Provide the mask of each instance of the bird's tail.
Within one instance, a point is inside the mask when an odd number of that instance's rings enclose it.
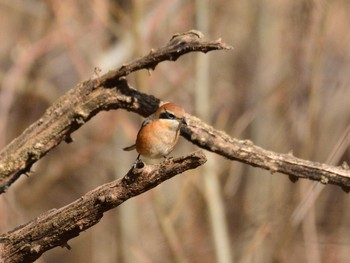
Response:
[[[136,144],[123,148],[124,151],[130,151],[136,149]]]

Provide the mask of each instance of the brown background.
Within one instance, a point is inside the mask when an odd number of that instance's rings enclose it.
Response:
[[[221,38],[235,49],[231,51],[219,51],[206,54],[189,54],[175,62],[166,62],[159,65],[151,75],[145,71],[129,76],[128,80],[138,89],[168,101],[174,101],[184,106],[188,112],[201,117],[216,128],[240,139],[249,139],[261,147],[278,152],[291,152],[298,157],[335,165],[350,161],[350,70],[350,5],[347,0],[321,1],[279,1],[275,0],[221,1],[209,1],[208,16],[201,20],[206,1],[183,1],[177,0],[155,1],[97,1],[2,1],[0,3],[0,147],[3,147],[40,116],[50,104],[80,81],[94,77],[94,68],[99,67],[103,73],[165,44],[173,34],[195,28],[202,30],[209,39]],[[44,254],[37,262],[161,262],[219,262],[220,254],[239,262],[350,262],[350,197],[335,186],[324,186],[303,180],[292,184],[285,175],[274,174],[208,154],[210,160],[204,167],[177,177],[107,213],[100,223],[70,242],[72,249],[56,248]],[[136,157],[136,152],[122,152],[122,148],[133,142],[141,121],[140,117],[124,111],[113,111],[99,114],[74,134],[75,143],[61,145],[34,166],[34,173],[29,179],[24,176],[6,193],[0,196],[0,232],[6,232],[50,209],[63,206],[99,185],[124,175]],[[182,139],[173,155],[179,155],[196,149],[188,142]],[[205,67],[205,59],[209,59],[209,69]],[[209,95],[205,90],[205,84],[209,84]]]

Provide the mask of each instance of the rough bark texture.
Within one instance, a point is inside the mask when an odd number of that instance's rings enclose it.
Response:
[[[250,165],[268,170],[272,173],[279,172],[290,176],[291,181],[295,181],[300,178],[306,178],[312,180],[318,181],[324,184],[332,184],[341,186],[344,191],[348,192],[350,185],[350,173],[349,166],[345,163],[339,167],[331,166],[326,164],[305,160],[295,157],[292,153],[282,154],[269,151],[255,145],[249,140],[239,140],[231,137],[224,132],[215,130],[214,128],[204,123],[198,118],[191,116],[187,116],[189,126],[182,128],[182,135],[187,139],[200,147],[216,153],[232,160],[236,160]]]
[[[121,204],[125,201],[150,189],[170,178],[187,170],[196,168],[206,162],[206,157],[202,151],[198,151],[186,156],[167,160],[158,165],[148,165],[141,168],[132,168],[123,178],[103,185],[89,192],[77,200],[66,206],[59,209],[50,210],[24,225],[20,226],[8,233],[0,235],[0,262],[31,262],[40,257],[42,253],[56,246],[63,246],[69,248],[67,241],[79,235],[80,232],[85,230],[96,224],[103,217],[103,213]]]
[[[33,164],[62,142],[62,141],[71,142],[70,135],[96,114],[101,111],[121,108],[138,113],[143,116],[147,116],[153,113],[158,107],[160,100],[150,95],[141,93],[136,90],[129,87],[124,77],[133,72],[142,69],[154,69],[158,63],[167,60],[175,61],[179,57],[187,53],[196,51],[205,52],[230,48],[220,40],[209,42],[201,40],[201,33],[196,31],[190,31],[186,33],[175,35],[166,46],[152,51],[147,55],[122,66],[120,69],[111,71],[104,75],[95,79],[82,82],[72,89],[49,108],[42,117],[28,128],[18,137],[0,152],[0,193],[3,193],[21,175],[29,172]]]
[[[39,120],[26,129],[23,133],[0,152],[0,193],[4,192],[21,175],[29,172],[32,165],[59,144],[63,141],[71,142],[71,133],[76,130],[100,111],[120,108],[137,113],[145,117],[155,112],[161,101],[153,96],[142,93],[130,87],[124,77],[137,70],[144,69],[153,69],[161,62],[165,60],[175,60],[180,56],[189,52],[198,51],[204,52],[230,48],[219,40],[211,42],[202,41],[200,32],[191,31],[186,33],[174,36],[167,45],[156,50],[152,50],[149,54],[104,75],[100,77],[80,83],[51,106]],[[158,166],[147,166],[142,169],[131,170],[123,179],[104,185],[88,193],[75,202],[57,210],[49,211],[36,219],[7,233],[0,236],[0,253],[4,262],[27,262],[35,260],[44,252],[56,246],[68,246],[67,241],[98,222],[105,211],[117,206],[129,198],[144,192],[176,174],[196,167],[204,162],[205,158],[202,153],[196,153],[191,155],[168,161]],[[216,130],[195,117],[187,115],[188,126],[183,128],[181,132],[184,137],[200,147],[216,153],[232,160],[236,160],[274,172],[279,172],[289,175],[291,179],[304,178],[341,186],[344,190],[348,190],[350,186],[350,171],[345,163],[341,168],[299,159],[290,154],[283,154],[271,152],[254,145],[251,141],[243,141],[232,138],[223,132]]]

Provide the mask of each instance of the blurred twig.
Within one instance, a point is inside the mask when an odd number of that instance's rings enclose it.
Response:
[[[217,263],[228,263],[232,262],[233,256],[233,251],[230,240],[225,210],[224,202],[220,185],[220,178],[217,174],[217,170],[220,165],[215,159],[216,156],[211,156],[208,160],[207,165],[203,167],[203,173],[204,191],[206,198],[206,202],[208,209],[208,216],[210,220],[211,230],[213,238]],[[196,111],[199,117],[204,121],[208,120],[212,114],[211,109],[215,107],[210,94],[215,91],[210,89],[210,62],[208,56],[197,56],[196,61],[195,101]],[[197,0],[196,2],[196,14],[197,26],[205,35],[209,34],[210,16],[210,6],[209,1]]]
[[[202,151],[198,151],[186,156],[170,159],[157,165],[151,165],[145,166],[141,169],[137,168],[133,168],[122,178],[112,182],[105,184],[86,194],[74,202],[62,208],[48,211],[27,224],[20,226],[14,230],[0,236],[0,254],[1,262],[31,262],[40,257],[42,253],[54,247],[61,246],[69,248],[67,241],[79,235],[79,233],[91,227],[99,222],[105,212],[120,205],[125,201],[146,191],[154,187],[176,175],[190,169],[193,169],[205,163],[206,157]]]
[[[31,67],[39,57],[47,52],[57,45],[59,38],[59,34],[53,33],[42,38],[33,44],[26,48],[16,60],[14,64],[8,71],[5,75],[2,81],[2,87],[0,99],[0,134],[3,136],[0,136],[0,147],[5,146],[6,137],[6,129],[9,123],[10,113],[11,107],[15,99],[16,87],[26,80],[23,76],[27,74]]]

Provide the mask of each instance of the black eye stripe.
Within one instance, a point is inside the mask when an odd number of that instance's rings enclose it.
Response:
[[[160,119],[176,119],[176,116],[175,115],[171,113],[166,111],[167,112],[162,112],[159,116]]]

